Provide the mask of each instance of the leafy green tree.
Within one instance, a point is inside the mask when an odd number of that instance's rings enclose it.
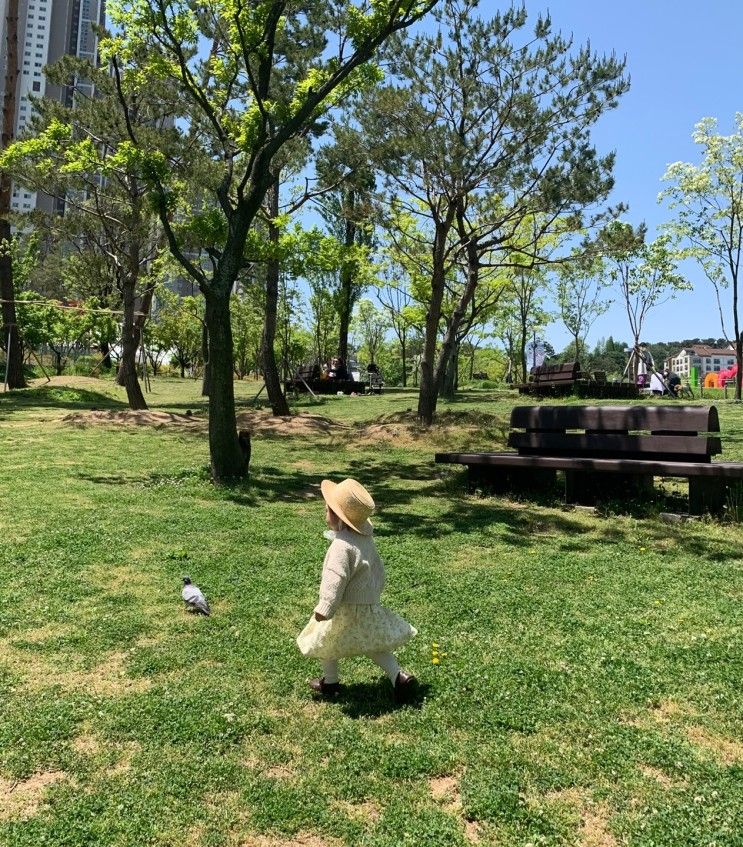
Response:
[[[379,352],[382,348],[389,325],[385,312],[379,309],[369,299],[361,299],[358,304],[352,323],[353,328],[359,342],[357,346],[368,358],[368,363],[376,363]]]
[[[422,308],[418,307],[405,285],[405,278],[396,277],[392,279],[388,278],[385,285],[380,285],[377,289],[377,297],[382,307],[386,312],[389,325],[397,339],[399,345],[400,363],[400,381],[403,387],[407,387],[409,341],[412,336],[421,334],[421,329],[425,319]]]
[[[597,240],[598,246],[606,259],[609,276],[619,293],[627,314],[634,350],[639,352],[640,342],[645,320],[651,310],[665,303],[679,291],[689,289],[691,284],[677,271],[677,256],[672,249],[670,235],[663,234],[649,244],[645,243],[646,228],[644,224],[634,227],[630,224],[615,220],[600,232]]]
[[[670,184],[661,194],[659,199],[667,199],[676,217],[665,229],[681,247],[678,254],[681,258],[692,258],[697,261],[714,287],[719,307],[723,335],[729,338],[721,301],[721,289],[731,289],[732,340],[735,349],[737,366],[735,397],[740,402],[743,376],[743,330],[740,323],[739,307],[741,264],[743,252],[743,111],[735,116],[735,132],[725,137],[717,132],[717,121],[713,118],[705,118],[696,125],[692,138],[701,147],[701,162],[696,164],[677,162],[670,165],[662,179]]]
[[[372,203],[376,180],[365,140],[359,131],[347,125],[341,124],[334,127],[334,144],[322,148],[317,167],[320,184],[325,189],[316,202],[330,232],[346,248],[333,285],[339,321],[338,336],[338,355],[346,361],[348,357],[348,338],[353,310],[369,281],[363,262],[364,251],[352,251],[353,246],[370,248],[374,245],[373,224],[374,211]]]
[[[141,97],[137,91],[123,95],[124,110],[118,107],[121,89],[105,67],[96,68],[89,62],[67,56],[45,71],[49,80],[63,86],[74,80],[74,107],[44,97],[36,102],[35,134],[27,139],[18,140],[3,152],[2,167],[9,169],[18,182],[37,191],[44,191],[81,215],[95,220],[99,249],[115,267],[121,292],[123,309],[121,354],[117,381],[126,388],[130,408],[144,410],[147,406],[137,375],[136,359],[152,297],[150,267],[161,247],[156,215],[148,197],[150,190],[146,176],[146,161],[129,136],[135,131],[142,145],[167,146],[171,134],[158,112],[162,96],[167,93],[167,86],[158,84],[157,76],[148,81],[148,91]],[[88,85],[78,86],[78,79],[94,83],[96,96],[90,96]],[[159,151],[160,161],[164,163],[164,155]]]
[[[40,347],[45,344],[53,352],[55,370],[58,376],[63,373],[68,358],[75,349],[89,345],[110,319],[108,315],[97,311],[98,305],[95,300],[73,305],[46,300],[43,296],[33,292],[20,292],[17,297],[18,319],[25,345],[29,349]]]
[[[600,339],[590,354],[588,365],[589,369],[605,371],[609,378],[618,379],[623,374],[627,360],[627,343],[620,341],[615,341],[611,335],[607,339]]]
[[[264,305],[262,296],[256,299],[255,295],[261,291],[255,287],[250,287],[247,291],[232,295],[231,312],[232,333],[234,348],[234,362],[235,374],[238,379],[243,379],[252,371],[259,371],[262,352],[262,342],[264,335]]]
[[[479,280],[481,266],[508,266],[514,253],[535,265],[544,260],[540,252],[552,231],[580,230],[587,210],[604,201],[612,186],[613,156],[599,157],[590,143],[590,129],[604,111],[615,106],[628,84],[623,77],[623,61],[595,56],[588,47],[575,50],[570,40],[552,32],[550,17],[538,18],[531,33],[524,32],[528,19],[524,8],[512,8],[485,20],[478,15],[478,0],[445,0],[437,17],[441,29],[433,34],[422,33],[407,43],[398,38],[388,53],[398,83],[373,94],[373,103],[364,105],[360,120],[383,143],[388,189],[396,205],[414,217],[425,216],[430,268],[426,326],[418,416],[430,424],[453,347]],[[440,327],[453,261],[462,261],[465,271],[441,342]]]
[[[281,363],[283,380],[288,379],[293,376],[296,367],[311,355],[312,347],[312,337],[302,323],[303,309],[303,301],[299,290],[292,282],[287,274],[283,274],[280,281],[278,315],[278,356]]]
[[[574,360],[584,362],[585,338],[595,320],[608,310],[610,302],[602,298],[604,288],[600,281],[602,273],[602,262],[594,256],[588,256],[581,250],[572,260],[568,260],[559,266],[556,275],[556,298],[563,323],[573,339]]]
[[[215,481],[244,476],[247,467],[237,439],[234,400],[230,294],[246,260],[246,243],[267,192],[278,177],[274,163],[285,145],[307,132],[329,110],[363,86],[378,80],[378,70],[369,62],[388,36],[420,20],[433,6],[436,0],[376,0],[372,3],[317,0],[236,3],[232,0],[208,0],[200,5],[181,0],[119,0],[108,7],[116,33],[101,43],[102,58],[111,63],[125,113],[129,113],[132,96],[144,96],[153,80],[162,80],[176,87],[176,129],[180,143],[177,153],[166,161],[159,146],[131,126],[131,142],[143,162],[170,250],[205,295],[211,373],[209,435],[212,474]],[[200,178],[209,202],[197,208],[186,202],[185,190],[194,180],[194,156],[201,167]],[[202,42],[213,45],[208,56],[198,55]],[[192,260],[194,249],[207,258],[204,263]]]
[[[507,322],[510,326],[514,355],[514,365],[518,362],[521,382],[526,382],[530,365],[527,360],[527,346],[537,333],[542,334],[551,317],[544,307],[546,289],[545,270],[526,267],[516,267],[510,271],[507,286],[507,298],[510,305],[506,307],[508,314]]]
[[[201,342],[203,318],[203,302],[192,296],[181,297],[163,286],[157,288],[156,301],[156,308],[149,326],[152,340],[159,349],[172,352],[172,360],[179,369],[181,378],[185,378],[186,370],[197,363],[201,350]]]
[[[334,350],[338,348],[336,303],[331,291],[322,278],[312,277],[310,281],[310,291],[309,302],[311,322],[311,330],[314,341],[314,356],[319,363],[327,363],[332,356]]]

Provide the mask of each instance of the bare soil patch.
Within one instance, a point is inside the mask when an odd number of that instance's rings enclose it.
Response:
[[[308,833],[298,833],[293,836],[284,837],[280,836],[267,836],[263,835],[249,836],[238,842],[241,847],[342,847],[343,843],[338,839],[327,837],[321,837],[317,835]]]
[[[385,415],[364,423],[349,425],[318,414],[304,413],[287,417],[274,416],[267,410],[243,410],[237,416],[238,428],[249,430],[254,438],[268,438],[299,436],[338,439],[361,445],[389,442],[404,445],[449,443],[453,433],[457,433],[457,443],[463,446],[474,444],[485,439],[489,444],[505,442],[507,427],[500,418],[485,413],[470,411],[447,411],[438,416],[431,427],[422,425],[412,409]],[[201,411],[193,414],[168,412],[155,410],[93,409],[68,413],[61,418],[67,425],[82,428],[97,426],[119,428],[151,427],[155,429],[197,433],[206,432],[208,427],[207,415]]]
[[[482,832],[479,823],[464,816],[460,790],[461,774],[449,774],[429,779],[429,788],[431,796],[441,806],[444,811],[458,819],[464,830],[464,834],[467,841],[472,844],[476,844],[480,842]]]
[[[686,736],[691,744],[710,753],[724,765],[729,766],[743,761],[743,744],[735,740],[727,739],[712,733],[698,726],[687,726],[685,730]]]
[[[582,847],[616,847],[618,842],[609,829],[610,811],[605,804],[592,801],[585,790],[578,788],[571,788],[563,790],[551,792],[544,796],[548,802],[566,805],[575,809],[580,818],[580,832],[578,844]]]
[[[423,425],[411,409],[379,417],[372,421],[358,425],[353,430],[353,438],[362,442],[377,443],[384,441],[407,445],[420,443],[445,444],[450,443],[450,437],[455,432],[457,436],[457,443],[461,445],[476,442],[484,437],[492,443],[501,441],[505,445],[507,426],[499,417],[485,413],[465,410],[461,411],[448,411],[438,415],[430,427]]]
[[[67,424],[79,428],[85,428],[98,426],[121,427],[125,428],[136,427],[151,427],[157,429],[184,429],[196,431],[206,428],[206,421],[193,416],[168,412],[151,410],[130,410],[94,410],[74,412],[63,416],[62,421]]]
[[[337,809],[352,819],[365,823],[375,823],[379,818],[381,814],[381,810],[377,804],[371,801],[360,803],[354,803],[339,800],[333,802],[333,808]]]
[[[43,773],[37,773],[25,780],[19,781],[12,781],[0,777],[0,821],[15,819],[25,820],[35,815],[42,803],[47,787],[68,777],[64,771],[50,771]]]
[[[112,383],[95,377],[69,375],[55,376],[50,377],[49,381],[44,377],[40,377],[29,381],[29,386],[33,388],[56,387],[75,389],[101,391],[108,387],[111,387]],[[123,388],[120,390],[123,395]]]
[[[658,768],[646,765],[642,765],[639,769],[644,776],[655,781],[662,787],[665,789],[669,789],[673,787],[675,783],[666,773]]]
[[[94,755],[100,752],[101,748],[101,742],[98,737],[91,733],[85,733],[75,737],[71,746],[77,752],[83,755]]]
[[[0,648],[0,660],[19,674],[25,687],[34,690],[44,688],[51,684],[59,686],[66,690],[84,691],[104,696],[117,696],[145,691],[151,686],[151,680],[147,677],[130,677],[126,675],[127,653],[119,651],[108,654],[100,664],[89,670],[70,667],[70,657],[67,653],[47,656],[16,647],[5,642]]]
[[[581,841],[582,847],[616,847],[617,843],[616,839],[607,827],[610,817],[608,809],[604,804],[593,804],[582,809],[581,816],[582,827],[581,834]]]

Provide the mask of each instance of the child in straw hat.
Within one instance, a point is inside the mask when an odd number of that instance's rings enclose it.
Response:
[[[369,658],[385,671],[393,686],[395,699],[401,701],[415,683],[415,677],[402,670],[393,652],[416,635],[416,630],[398,615],[380,604],[380,597],[385,581],[384,567],[376,548],[369,519],[375,509],[374,501],[364,487],[355,480],[347,479],[338,484],[328,480],[322,482],[321,489],[326,505],[326,521],[330,531],[331,543],[324,560],[318,603],[310,621],[297,638],[297,643],[302,655],[322,660],[323,676],[310,681],[310,687],[324,697],[337,697],[340,691],[338,659],[362,655]]]

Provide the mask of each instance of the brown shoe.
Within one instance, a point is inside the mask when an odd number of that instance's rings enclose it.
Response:
[[[396,703],[404,702],[407,697],[414,688],[417,683],[417,679],[411,674],[404,671],[400,671],[396,678],[394,686],[394,699]]]
[[[341,685],[339,682],[333,683],[326,683],[324,677],[322,678],[316,678],[309,681],[310,688],[315,692],[326,698],[332,699],[339,696],[341,689]]]

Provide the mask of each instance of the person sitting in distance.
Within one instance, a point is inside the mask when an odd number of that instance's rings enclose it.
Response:
[[[348,380],[348,373],[344,361],[341,357],[334,357],[331,361],[331,363],[328,375],[330,379],[343,380]]]
[[[681,386],[681,378],[673,371],[666,370],[664,373],[664,377],[669,393],[673,396],[677,395]]]

